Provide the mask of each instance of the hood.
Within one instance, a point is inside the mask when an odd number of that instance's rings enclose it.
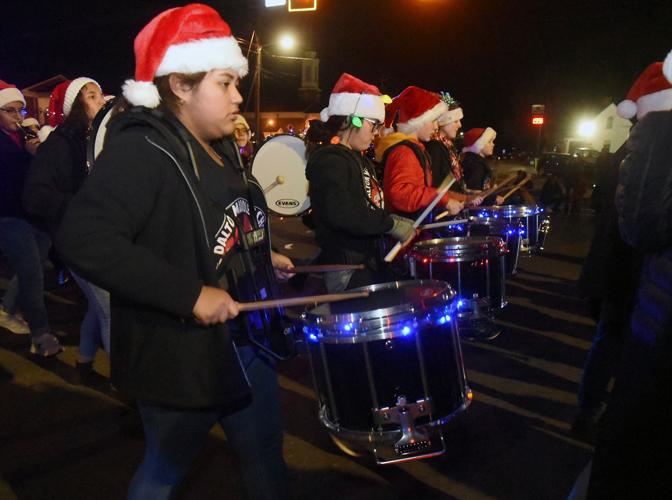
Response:
[[[312,152],[306,166],[306,178],[309,180],[315,169],[323,168],[319,164],[320,158],[325,155],[335,155],[340,157],[349,161],[357,161],[358,153],[357,153],[342,145],[327,144],[318,148]]]
[[[382,161],[383,156],[388,149],[398,143],[406,140],[415,142],[420,144],[415,137],[406,135],[399,132],[394,132],[384,136],[379,139],[375,145],[375,153],[377,161]]]

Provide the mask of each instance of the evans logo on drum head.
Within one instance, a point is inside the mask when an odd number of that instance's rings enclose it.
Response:
[[[310,208],[310,201],[308,195],[308,182],[305,175],[306,161],[305,154],[306,148],[302,139],[289,135],[276,135],[266,140],[256,153],[252,165],[252,175],[256,178],[264,193],[269,210],[276,216],[300,216]]]
[[[301,203],[297,200],[291,199],[280,199],[275,202],[276,207],[287,208],[294,208],[298,207]]]

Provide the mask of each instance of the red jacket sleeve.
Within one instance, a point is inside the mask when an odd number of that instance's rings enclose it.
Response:
[[[400,146],[390,153],[385,164],[384,173],[384,193],[386,205],[390,211],[412,213],[427,207],[436,196],[438,192],[436,188],[426,186],[423,169],[414,152],[409,147]],[[444,206],[448,200],[447,194],[436,206]],[[431,172],[428,172],[427,182],[431,185]]]

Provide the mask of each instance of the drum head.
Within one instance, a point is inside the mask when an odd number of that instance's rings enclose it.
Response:
[[[264,142],[254,157],[251,169],[252,173],[264,190],[266,200],[270,211],[281,216],[297,216],[302,214],[310,208],[310,201],[308,195],[308,184],[305,174],[306,163],[305,154],[305,145],[302,139],[289,135],[277,135]]]
[[[411,310],[421,311],[452,300],[454,293],[449,284],[442,281],[430,280],[412,280],[408,281],[379,284],[354,289],[349,291],[368,291],[370,296],[329,303],[324,303],[314,308],[304,315],[304,319],[320,324],[327,322],[353,321],[374,319],[378,320]]]
[[[91,131],[87,145],[87,158],[89,165],[93,165],[93,163],[102,150],[104,145],[107,129],[107,125],[113,114],[112,111],[118,99],[116,98],[112,98],[106,103],[97,114],[93,121]]]

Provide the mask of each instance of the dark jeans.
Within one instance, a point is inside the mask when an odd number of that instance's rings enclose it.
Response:
[[[607,389],[610,379],[615,376],[622,353],[624,341],[629,331],[630,314],[632,309],[631,305],[608,299],[604,299],[601,304],[600,315],[595,336],[586,360],[578,395],[579,405],[583,412],[598,411],[608,399]]]
[[[128,496],[129,500],[168,499],[203,446],[213,425],[218,422],[226,433],[228,441],[239,462],[246,498],[258,500],[289,499],[287,472],[282,453],[283,438],[278,396],[277,373],[273,362],[268,356],[254,348],[248,346],[239,348],[240,356],[251,384],[253,401],[250,406],[236,413],[225,415],[216,410],[187,410],[163,407],[143,402],[138,403],[145,433],[146,447],[144,460],[137,470],[131,483]]]
[[[7,258],[10,265],[14,270],[18,281],[17,304],[28,324],[33,338],[50,331],[44,299],[43,260],[42,255],[46,254],[50,245],[50,239],[47,233],[36,228],[23,219],[3,216],[0,220],[0,248]]]

